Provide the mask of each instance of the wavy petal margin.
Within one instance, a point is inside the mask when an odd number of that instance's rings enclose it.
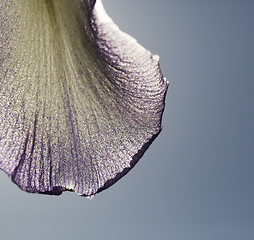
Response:
[[[137,162],[160,132],[168,82],[164,78],[159,67],[159,58],[139,45],[136,40],[120,30],[107,15],[100,1],[62,0],[0,0],[0,149],[0,168],[23,190],[28,192],[58,195],[67,190],[74,191],[81,196],[92,196],[110,186],[127,173]]]

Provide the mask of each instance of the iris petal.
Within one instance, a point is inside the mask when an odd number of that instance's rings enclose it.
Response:
[[[0,7],[0,100],[0,166],[20,188],[28,192],[59,195],[66,190],[72,190],[82,196],[91,196],[109,187],[129,171],[137,162],[161,130],[161,121],[168,82],[164,78],[158,64],[159,59],[141,46],[131,37],[120,30],[107,15],[100,1],[62,0],[28,0],[14,1],[0,0]]]

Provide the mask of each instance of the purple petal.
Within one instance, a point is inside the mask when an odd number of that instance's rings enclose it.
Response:
[[[0,34],[1,38],[0,49],[0,168],[4,170],[19,187],[27,192],[59,195],[66,190],[72,190],[80,195],[91,196],[109,187],[128,172],[137,162],[161,130],[161,120],[168,83],[163,77],[158,64],[159,59],[141,46],[130,36],[120,31],[105,12],[100,1],[61,1],[29,1],[12,1],[0,0]]]

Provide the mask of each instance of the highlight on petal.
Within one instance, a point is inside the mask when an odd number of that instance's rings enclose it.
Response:
[[[163,76],[159,67],[159,58],[139,45],[136,40],[120,30],[107,15],[100,1],[90,0],[0,0],[0,154],[0,168],[22,189],[28,192],[58,195],[67,190],[71,190],[82,196],[92,196],[110,186],[127,173],[137,162],[161,130],[161,122],[168,83]]]

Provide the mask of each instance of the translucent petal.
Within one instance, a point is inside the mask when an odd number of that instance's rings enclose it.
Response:
[[[0,123],[0,166],[22,190],[33,193],[60,194],[66,190],[72,190],[81,195],[91,196],[110,186],[129,171],[137,162],[161,130],[161,120],[168,83],[163,77],[158,64],[158,58],[138,44],[135,39],[120,31],[105,12],[100,1],[62,0],[26,0],[14,1],[0,0]]]

